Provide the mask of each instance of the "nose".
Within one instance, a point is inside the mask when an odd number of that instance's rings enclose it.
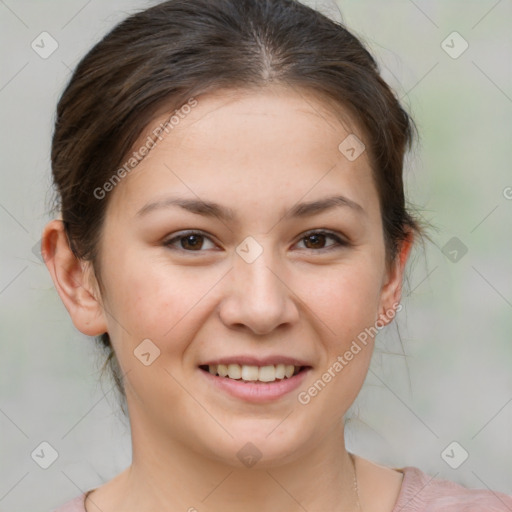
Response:
[[[228,275],[225,294],[219,308],[219,314],[222,321],[228,328],[249,328],[254,334],[263,335],[270,333],[278,327],[284,325],[291,325],[297,322],[299,318],[299,311],[297,307],[297,298],[293,291],[291,283],[287,283],[288,274],[272,255],[270,249],[266,248],[254,262],[250,263],[237,255],[234,256],[234,267]]]

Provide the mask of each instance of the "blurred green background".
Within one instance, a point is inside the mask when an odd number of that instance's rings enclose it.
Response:
[[[348,447],[360,455],[390,467],[416,466],[428,473],[466,485],[512,493],[512,175],[511,119],[512,115],[512,3],[508,1],[339,1],[337,6],[332,2],[305,2],[340,20],[338,7],[348,28],[365,42],[379,62],[383,76],[395,90],[417,123],[422,138],[407,160],[406,178],[409,197],[418,215],[434,225],[431,242],[414,250],[402,303],[404,307],[393,325],[381,333],[365,386],[351,410],[347,430]],[[43,225],[49,220],[50,180],[49,149],[56,103],[75,64],[97,40],[126,15],[151,4],[143,1],[8,1],[0,2],[0,27],[2,36],[0,88],[2,157],[0,197],[0,512],[45,511],[119,473],[130,461],[129,427],[119,412],[111,383],[99,379],[102,356],[91,339],[79,333],[73,326],[36,251]],[[30,454],[44,440],[57,449],[59,459],[46,471],[35,464]],[[455,440],[470,454],[458,469],[451,469],[440,454]],[[50,33],[60,46],[44,60],[30,46],[42,31]]]

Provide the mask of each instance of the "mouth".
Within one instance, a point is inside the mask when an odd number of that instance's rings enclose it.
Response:
[[[282,364],[259,366],[251,365],[229,364],[207,364],[198,366],[201,370],[210,374],[215,377],[242,382],[256,384],[266,384],[288,380],[305,371],[311,368],[310,366],[301,366]]]

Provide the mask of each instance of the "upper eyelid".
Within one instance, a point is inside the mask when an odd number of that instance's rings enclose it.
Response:
[[[315,229],[304,232],[299,238],[296,243],[299,243],[304,238],[310,235],[317,234],[323,234],[334,239],[339,247],[348,246],[349,242],[346,236],[340,233],[339,233],[324,229]],[[318,249],[316,252],[332,248],[332,245],[327,247]]]

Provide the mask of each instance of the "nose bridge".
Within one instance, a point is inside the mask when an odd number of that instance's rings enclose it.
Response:
[[[283,323],[289,323],[297,319],[297,313],[288,289],[278,275],[282,267],[271,246],[271,242],[257,241],[253,237],[249,237],[237,247],[231,274],[231,285],[224,306],[221,310],[223,321],[228,324],[244,324],[256,333],[261,334],[269,332]]]
[[[256,241],[253,237],[247,237],[237,248],[237,257],[234,266],[235,277],[244,292],[244,296],[249,302],[253,301],[256,309],[265,307],[265,302],[274,303],[281,300],[282,291],[282,284],[271,269],[279,267],[275,257],[275,253],[272,248],[270,239]]]
[[[237,258],[234,266],[235,278],[240,279],[239,284],[244,284],[247,286],[242,286],[246,293],[251,294],[255,297],[263,295],[270,299],[275,298],[283,292],[279,289],[282,285],[277,278],[275,274],[271,269],[277,267],[274,255],[269,245],[252,261],[248,261],[242,257]]]

